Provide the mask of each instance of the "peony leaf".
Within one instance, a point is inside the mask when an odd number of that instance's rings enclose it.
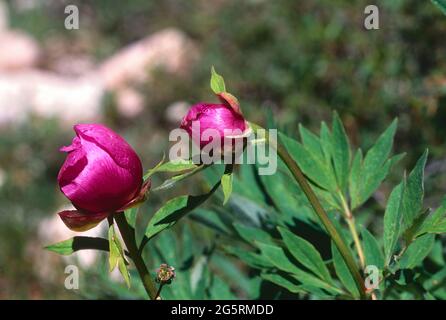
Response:
[[[109,228],[108,234],[109,242],[109,272],[112,272],[115,268],[118,263],[118,260],[120,256],[120,253],[119,248],[117,244],[115,232],[113,225],[112,224]]]
[[[196,196],[185,195],[174,198],[168,201],[155,213],[151,219],[148,224],[145,232],[145,236],[149,239],[153,237],[163,230],[172,226],[180,219],[207,200],[218,188],[220,185],[220,181],[207,193],[202,195]]]
[[[383,270],[384,266],[384,259],[383,254],[376,239],[366,228],[362,227],[361,234],[363,242],[363,245],[366,265],[372,265],[376,266],[379,270]]]
[[[247,243],[252,244],[256,241],[263,242],[261,243],[273,244],[273,241],[270,235],[265,231],[261,229],[244,225],[239,223],[234,223],[233,225],[235,229],[242,239],[246,241]]]
[[[184,173],[180,174],[177,175],[164,181],[161,185],[157,187],[152,189],[152,191],[158,191],[171,188],[172,187],[178,182],[185,179],[190,177],[203,170],[207,168],[209,166],[207,165],[198,165],[200,166],[195,166],[195,168]]]
[[[390,195],[388,200],[387,205],[384,216],[384,242],[385,264],[388,265],[395,249],[400,233],[401,229],[402,217],[402,198],[405,185],[404,181],[393,189]]]
[[[332,241],[331,247],[332,251],[333,261],[336,273],[344,286],[355,298],[359,297],[359,292],[354,279],[351,274],[348,268],[336,246]]]
[[[128,288],[130,288],[130,275],[128,270],[126,261],[122,258],[121,258],[119,259],[118,260],[118,268]]]
[[[431,0],[433,4],[435,4],[443,13],[444,14],[446,15],[446,0]]]
[[[109,247],[107,239],[93,237],[75,236],[75,237],[53,244],[45,247],[45,249],[62,255],[70,255],[76,251],[92,249],[105,251],[109,251]]]
[[[272,245],[261,243],[255,242],[262,252],[262,256],[264,256],[278,269],[288,273],[294,278],[302,283],[303,285],[311,287],[322,288],[330,292],[335,293],[339,293],[337,289],[324,281],[309,273],[302,270],[292,263],[286,255],[282,248]]]
[[[157,172],[178,172],[187,171],[193,169],[194,169],[198,166],[195,164],[190,160],[177,160],[175,161],[170,161],[166,163],[163,164],[157,168]]]
[[[349,141],[347,136],[343,125],[336,111],[333,116],[332,133],[331,153],[333,157],[333,162],[334,170],[338,184],[339,189],[343,192],[345,192],[347,186],[349,173],[350,162],[351,154]]]
[[[261,276],[262,278],[275,284],[288,290],[293,293],[304,293],[306,292],[302,287],[301,285],[298,285],[292,282],[279,274],[267,273],[262,273]]]
[[[411,243],[400,259],[399,264],[401,269],[411,269],[417,266],[422,263],[422,262],[427,256],[433,248],[435,239],[435,235],[430,234],[426,234],[418,238]]]
[[[426,164],[428,153],[427,149],[417,162],[414,168],[411,172],[407,178],[406,187],[404,191],[402,202],[403,218],[403,229],[404,231],[411,227],[414,222],[419,215],[422,214],[424,193],[424,168]]]
[[[362,154],[360,150],[356,153],[350,172],[349,189],[351,196],[351,206],[353,210],[368,200],[388,174],[395,163],[400,160],[403,155],[399,155],[388,159],[393,145],[393,141],[397,126],[397,120],[395,119],[392,123],[381,135],[373,147],[366,153],[364,160],[362,158]]]
[[[130,275],[127,268],[128,263],[125,258],[124,251],[122,247],[120,239],[115,232],[113,223],[109,228],[108,234],[109,240],[109,272],[111,272],[117,267],[126,283],[129,288],[130,286]]]
[[[143,179],[145,181],[151,177],[154,173],[158,172],[159,168],[163,165],[165,159],[165,155],[164,153],[162,159],[158,162],[156,166],[149,170],[144,174]]]
[[[294,234],[288,230],[284,228],[279,227],[278,229],[284,241],[287,248],[296,259],[299,262],[319,277],[329,283],[333,283],[329,272],[320,254],[314,246],[306,240]]]
[[[215,94],[220,94],[218,93],[226,92],[225,83],[223,77],[216,72],[214,66],[212,66],[211,71],[211,77],[210,84],[211,88]]]
[[[439,233],[446,232],[445,224],[446,218],[446,198],[444,198],[440,207],[439,207],[430,215],[423,221],[423,223],[418,231],[416,235],[421,235],[425,233]]]
[[[232,192],[233,178],[233,167],[232,165],[228,165],[224,173],[221,178],[221,183],[224,196],[223,205],[225,205],[229,199]]]

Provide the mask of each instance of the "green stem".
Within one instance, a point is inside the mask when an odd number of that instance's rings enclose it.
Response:
[[[356,226],[354,217],[342,193],[339,193],[344,211],[344,215],[355,245],[358,255],[360,262],[361,268],[364,269],[365,267],[365,257],[361,242],[359,236]]]
[[[161,283],[159,286],[159,287],[156,294],[155,300],[159,300],[161,299],[160,295],[164,285],[164,283]]]
[[[151,300],[157,299],[157,290],[155,286],[151,276],[137,247],[135,237],[135,233],[133,228],[129,225],[127,221],[124,213],[116,213],[114,217],[130,256],[135,265],[141,279],[144,287]]]
[[[359,291],[361,299],[366,299],[367,297],[365,291],[364,281],[360,273],[357,265],[349,249],[331,221],[308,182],[300,168],[296,162],[292,158],[286,149],[280,144],[270,141],[267,131],[265,132],[266,142],[271,144],[272,147],[276,149],[278,154],[288,168],[306,196],[317,215],[329,234],[338,249],[355,281]],[[261,129],[259,126],[251,123],[251,125],[254,130]]]

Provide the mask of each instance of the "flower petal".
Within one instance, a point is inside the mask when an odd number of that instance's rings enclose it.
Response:
[[[66,210],[58,213],[60,217],[66,226],[71,230],[79,232],[86,231],[94,227],[100,223],[104,219],[110,214],[108,213],[85,213],[81,211],[75,210]]]
[[[218,97],[222,103],[231,108],[238,114],[241,116],[242,116],[240,105],[237,98],[231,94],[226,92],[222,92],[217,94]]]
[[[72,202],[75,206],[89,212],[99,213],[102,212],[111,212],[117,210],[134,198],[139,191],[142,183],[142,178],[135,175],[130,171],[117,165],[108,153],[94,143],[81,138],[82,142],[82,148],[70,153],[65,161],[69,163],[73,162],[72,157],[77,159],[80,154],[84,155],[82,159],[75,162],[84,164],[76,166],[70,171],[66,169],[61,172],[59,180],[60,187],[62,191]]]
[[[78,124],[74,126],[75,132],[82,138],[95,143],[110,155],[118,165],[131,171],[136,173],[141,172],[141,179],[142,177],[142,167],[141,162],[138,156],[131,146],[120,136],[110,129],[100,124]]]

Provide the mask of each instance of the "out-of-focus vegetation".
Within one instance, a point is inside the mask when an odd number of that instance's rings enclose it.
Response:
[[[176,75],[159,68],[150,84],[137,87],[145,97],[144,111],[137,118],[123,118],[116,110],[113,94],[103,102],[106,116],[104,122],[127,138],[141,156],[146,169],[157,163],[168,146],[168,133],[176,124],[166,120],[166,107],[175,102],[215,101],[209,90],[209,69],[212,64],[224,75],[229,91],[237,95],[247,118],[255,122],[275,124],[291,135],[297,133],[299,121],[310,128],[318,128],[321,120],[330,120],[333,109],[338,111],[353,144],[367,149],[396,116],[399,120],[394,152],[408,152],[394,172],[401,174],[402,168],[410,168],[426,147],[430,148],[430,158],[426,170],[426,203],[437,205],[446,188],[445,122],[446,118],[446,17],[429,1],[410,0],[374,1],[380,10],[380,29],[368,31],[363,28],[364,10],[369,1],[327,0],[316,1],[216,0],[119,1],[115,0],[73,1],[80,9],[80,30],[63,29],[65,1],[28,1],[35,5],[29,10],[19,9],[27,1],[9,0],[11,27],[26,31],[39,41],[48,57],[44,56],[40,67],[51,69],[51,53],[50,38],[57,42],[66,55],[84,54],[98,62],[128,44],[167,27],[176,27],[192,39],[199,51],[199,59],[186,74]],[[0,127],[0,298],[126,298],[139,297],[138,293],[130,294],[124,286],[111,281],[95,268],[83,271],[81,289],[72,293],[63,287],[64,267],[54,267],[51,280],[36,269],[40,248],[47,244],[41,242],[37,231],[43,218],[52,217],[66,201],[57,190],[56,176],[64,157],[57,148],[70,142],[71,128],[55,119],[47,120],[32,117],[25,123]],[[169,297],[186,298],[242,298],[274,297],[280,290],[267,283],[257,283],[256,273],[218,249],[219,238],[207,228],[193,223],[205,211],[199,211],[187,222],[194,231],[191,237],[200,245],[194,245],[194,271],[198,261],[210,268],[196,270],[191,280],[200,291],[183,295],[171,289]],[[152,195],[151,205],[142,207],[140,219],[145,222],[161,200],[170,197],[174,191]],[[165,258],[162,254],[166,239],[160,238],[153,268]],[[379,202],[388,197],[389,189],[385,184],[374,196]],[[214,282],[227,286],[222,297],[213,295]],[[192,266],[185,265],[187,258],[182,256],[177,267],[186,274]],[[198,178],[196,184],[182,187],[193,191],[199,189],[203,182]],[[211,251],[216,251],[213,263],[206,262]],[[178,239],[186,235],[178,227]],[[200,285],[199,279],[210,283]]]

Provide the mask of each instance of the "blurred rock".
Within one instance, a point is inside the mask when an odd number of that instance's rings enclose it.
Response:
[[[169,72],[176,73],[185,72],[192,61],[196,58],[197,52],[190,40],[180,31],[172,28],[158,32],[132,44],[124,48],[103,63],[100,67],[100,72],[107,88],[114,89],[131,84],[150,81],[150,72],[160,67]]]
[[[80,78],[62,77],[52,73],[35,70],[20,72],[0,73],[0,126],[4,124],[21,122],[27,119],[29,115],[36,115],[45,118],[51,118],[56,117],[69,124],[81,121],[90,121],[99,120],[101,116],[101,101],[104,91],[100,78],[93,74]]]
[[[0,72],[7,70],[14,70],[31,68],[37,64],[39,56],[39,47],[35,40],[20,31],[0,31]]]
[[[178,125],[187,113],[189,109],[190,105],[189,103],[183,101],[179,101],[173,103],[166,108],[165,115],[166,118],[170,123]]]
[[[19,123],[27,120],[31,114],[45,118],[59,118],[63,122],[70,125],[82,121],[100,121],[102,117],[102,100],[107,90],[115,92],[117,97],[118,110],[124,117],[135,117],[144,109],[144,96],[134,89],[134,85],[150,82],[152,72],[159,67],[176,74],[184,74],[198,55],[192,43],[182,32],[174,29],[167,29],[149,36],[120,50],[95,68],[88,57],[75,57],[69,56],[55,62],[51,69],[58,72],[43,71],[31,67],[37,62],[39,49],[34,41],[24,34],[9,31],[0,35],[0,126]]]
[[[119,113],[126,117],[131,118],[136,116],[142,112],[144,108],[144,97],[141,93],[134,89],[130,88],[125,88],[117,90],[117,106]]]
[[[34,263],[33,265],[37,274],[43,279],[47,281],[55,281],[57,273],[54,269],[58,266],[63,273],[65,265],[72,264],[78,266],[82,269],[95,268],[99,257],[100,252],[96,250],[81,250],[69,256],[62,256],[46,250],[42,250],[42,247],[62,241],[79,235],[93,237],[98,237],[107,238],[107,234],[108,226],[107,221],[103,221],[96,227],[80,234],[67,228],[58,215],[56,214],[42,220],[39,224],[37,232],[38,240],[27,249]],[[122,277],[116,268],[110,275],[112,280],[122,282]],[[69,210],[74,209],[72,206],[66,206],[59,209],[61,210]],[[34,248],[37,244],[38,248]]]
[[[86,55],[66,55],[66,54],[61,57],[55,59],[50,63],[51,70],[60,75],[67,76],[78,77],[90,72],[94,69],[95,66],[92,58]]]
[[[38,234],[39,240],[44,246],[66,240],[75,236],[79,236],[80,233],[69,230],[57,214],[52,215],[52,216],[42,220],[39,224],[38,229]],[[64,261],[68,263],[78,262],[80,266],[85,268],[93,265],[97,258],[98,252],[95,250],[83,250],[78,252],[77,252],[72,256],[63,256]],[[85,232],[82,232],[82,236],[97,237],[102,237],[106,236],[107,230],[107,222],[104,221],[96,227]],[[74,208],[70,206],[61,208],[61,210],[73,210]]]

